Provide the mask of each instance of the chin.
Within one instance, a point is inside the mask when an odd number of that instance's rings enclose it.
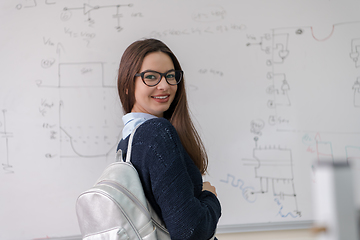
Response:
[[[157,110],[152,112],[152,115],[159,116],[163,116],[164,112],[165,112],[170,108],[168,107],[169,108],[157,109]]]

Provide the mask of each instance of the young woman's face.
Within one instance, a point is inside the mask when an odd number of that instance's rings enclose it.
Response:
[[[177,89],[177,85],[169,85],[166,81],[165,77],[162,77],[161,81],[156,86],[150,87],[144,84],[141,77],[135,77],[135,102],[131,112],[141,112],[150,114],[154,115],[158,117],[163,117],[163,113],[168,110],[171,104],[174,99]],[[145,56],[139,73],[147,70],[151,70],[159,72],[164,73],[175,68],[170,57],[166,54],[162,52],[152,52]]]

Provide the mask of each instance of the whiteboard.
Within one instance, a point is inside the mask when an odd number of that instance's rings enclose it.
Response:
[[[78,195],[92,185],[105,167],[114,160],[115,149],[122,130],[122,112],[116,89],[116,73],[122,52],[135,40],[152,37],[163,40],[176,54],[184,70],[190,109],[209,156],[209,174],[203,178],[215,185],[223,208],[218,230],[247,231],[253,229],[277,229],[288,226],[295,228],[313,220],[311,188],[315,183],[314,169],[317,161],[350,161],[355,172],[360,172],[360,29],[360,0],[287,1],[283,0],[204,1],[86,0],[81,1],[57,0],[3,0],[0,4],[0,64],[0,197],[0,239],[29,239],[64,238],[80,235],[75,212],[75,202]],[[354,174],[356,184],[360,183],[360,174]],[[356,192],[356,202],[360,207],[360,193]]]

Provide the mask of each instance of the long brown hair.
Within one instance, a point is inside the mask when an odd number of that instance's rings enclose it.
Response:
[[[150,53],[160,51],[169,55],[173,62],[175,70],[182,70],[179,62],[173,52],[162,42],[156,39],[146,39],[133,42],[125,51],[121,59],[118,74],[118,91],[122,106],[125,114],[131,112],[132,109],[135,102],[135,74],[140,71],[145,56]],[[185,89],[185,82],[183,78],[178,85],[177,91],[174,99],[168,110],[164,112],[163,117],[170,121],[175,128],[179,136],[183,146],[202,174],[206,174],[208,163],[208,158],[203,144],[200,137],[195,128],[191,119],[189,111]]]

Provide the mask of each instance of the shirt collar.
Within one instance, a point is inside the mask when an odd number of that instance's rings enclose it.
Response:
[[[138,112],[130,112],[122,117],[123,123],[124,123],[124,127],[122,132],[123,136],[122,138],[125,139],[129,136],[135,127],[142,124],[143,123],[147,120],[154,118],[158,118],[155,116],[150,114]]]

